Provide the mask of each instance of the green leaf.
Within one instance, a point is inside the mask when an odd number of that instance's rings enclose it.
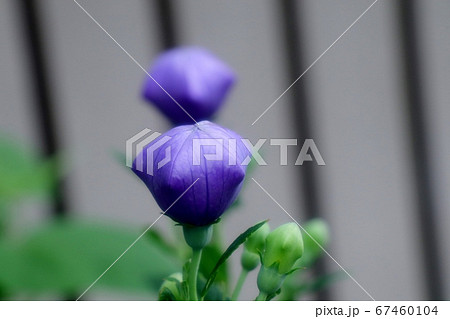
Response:
[[[214,227],[212,241],[202,250],[202,257],[199,270],[199,278],[198,282],[199,290],[199,295],[203,287],[205,286],[206,280],[216,265],[224,250],[222,237],[222,223],[217,223],[212,226]],[[229,286],[228,277],[228,263],[224,262],[218,271],[213,285],[212,285],[204,299],[205,300],[223,300],[223,296],[227,295]]]
[[[218,247],[214,245],[208,245],[203,249],[202,253],[202,257],[199,270],[201,274],[203,274],[206,278],[212,272],[215,266],[219,260],[222,254],[222,250]],[[227,268],[225,263],[218,271],[216,278],[216,282],[220,282],[224,283],[227,279]]]
[[[189,258],[188,262],[187,260],[183,266],[182,271],[182,277],[183,281],[187,281],[189,277],[189,272],[191,261]]]
[[[218,285],[217,278],[216,280],[211,286],[207,293],[202,300],[207,301],[223,301],[226,295],[226,293],[224,287],[224,283],[219,283]],[[202,289],[205,285],[206,284],[206,280],[201,273],[200,275],[199,273],[198,282],[198,293],[200,294]]]
[[[303,267],[298,267],[294,268],[289,271],[284,275],[287,276],[288,276],[300,270],[304,270],[307,268]]]
[[[190,265],[191,264],[191,260],[190,259],[183,265],[182,272],[181,292],[181,293],[183,300],[189,300],[189,286],[188,282]]]
[[[4,199],[11,200],[25,196],[41,194],[50,195],[58,178],[58,168],[59,162],[57,158],[53,158],[46,160],[41,159],[31,152],[27,151],[10,140],[0,139],[0,198]]]
[[[224,250],[223,243],[222,229],[223,223],[217,223],[213,225],[213,236],[211,242],[203,249],[199,272],[206,278],[207,278],[214,268],[222,254]],[[226,261],[220,268],[216,276],[215,282],[221,284],[224,290],[228,289],[228,266]]]
[[[181,290],[182,300],[184,301],[188,301],[189,299],[189,286],[187,281],[183,281],[181,284]]]
[[[175,273],[165,279],[159,291],[159,292],[158,300],[165,301],[180,301],[184,299],[180,299],[183,297],[181,292],[182,290],[181,284],[182,278],[182,274],[180,273]]]
[[[156,228],[152,228],[147,231],[147,232],[145,236],[153,243],[158,246],[163,250],[175,256],[179,255],[177,247],[174,246],[170,241],[166,239],[160,231]]]
[[[208,291],[215,279],[217,275],[218,271],[220,267],[232,254],[237,248],[245,242],[247,238],[267,222],[267,219],[249,228],[243,233],[237,237],[221,256],[213,269],[210,274],[206,282],[204,289],[202,290],[201,297],[202,299],[206,295]]]
[[[131,244],[139,236],[141,232],[106,225],[75,222],[71,221],[53,223],[42,227],[32,235],[19,242],[0,241],[0,258],[1,262],[0,281],[0,286],[9,292],[18,293],[63,293],[80,294],[104,272]],[[163,278],[178,270],[177,262],[155,244],[149,241],[140,240],[123,255],[101,278],[91,290],[106,289],[140,292],[156,292]]]

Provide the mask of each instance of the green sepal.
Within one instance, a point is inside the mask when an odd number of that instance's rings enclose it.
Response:
[[[285,274],[280,274],[278,270],[279,268],[279,263],[275,262],[271,267],[266,267],[262,264],[258,274],[257,281],[257,285],[260,291],[268,295],[274,294],[278,290],[280,289],[286,276]]]
[[[270,301],[271,300],[277,296],[281,293],[281,288],[279,289],[274,293],[267,296],[266,301]]]
[[[177,299],[170,289],[169,289],[165,287],[159,292],[158,300],[161,301],[177,301]]]
[[[294,268],[289,271],[284,275],[287,276],[299,270],[304,270],[307,268],[305,267],[298,267]]]
[[[201,250],[211,241],[213,229],[211,225],[203,226],[193,226],[183,225],[183,232],[186,243],[194,250]]]
[[[206,227],[206,226],[218,224],[221,220],[221,217],[218,218],[214,221],[209,224],[210,225],[200,226],[195,225],[184,223],[186,224],[182,223],[175,223],[174,226],[179,226],[196,227]]]

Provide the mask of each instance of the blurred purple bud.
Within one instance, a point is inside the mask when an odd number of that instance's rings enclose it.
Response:
[[[233,72],[227,65],[205,49],[194,47],[180,47],[165,52],[158,57],[148,73],[154,78],[147,77],[144,84],[143,91],[144,98],[153,104],[175,124],[189,124],[193,123],[191,116],[197,121],[211,118],[222,105],[229,90],[236,80]],[[184,108],[185,112],[171,98],[168,93]]]

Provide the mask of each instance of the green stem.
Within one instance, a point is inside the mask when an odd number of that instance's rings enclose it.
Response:
[[[9,215],[9,209],[7,202],[2,198],[0,198],[0,238],[2,238],[6,237],[6,233],[8,229],[8,220],[10,216]]]
[[[267,299],[267,294],[263,292],[260,291],[259,295],[257,296],[256,301],[266,301]]]
[[[190,300],[193,301],[198,301],[197,290],[197,280],[199,267],[202,253],[202,249],[193,249],[193,252],[192,259],[189,271],[188,286],[189,284],[189,292]]]
[[[242,269],[242,270],[239,277],[232,295],[232,299],[231,300],[235,301],[238,299],[240,292],[248,274],[248,273],[249,272],[244,269]]]

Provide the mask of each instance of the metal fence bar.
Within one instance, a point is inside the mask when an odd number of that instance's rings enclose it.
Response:
[[[302,27],[301,23],[302,19],[298,13],[300,11],[301,1],[289,0],[283,0],[278,2],[279,6],[282,29],[286,47],[286,68],[290,85],[306,68],[304,61],[304,48],[301,47],[302,42]],[[291,99],[291,108],[299,142],[307,138],[313,138],[313,134],[311,126],[311,102],[304,84],[300,83],[296,83],[289,92]],[[314,164],[308,162],[303,165],[299,171],[300,175],[300,181],[303,191],[304,211],[307,219],[322,216],[322,208],[320,204],[319,191],[320,187]],[[315,276],[323,276],[326,272],[324,260],[320,260],[314,270]],[[329,290],[322,290],[317,295],[318,300],[330,300],[331,296]]]
[[[177,25],[175,16],[175,12],[173,8],[173,0],[153,0],[156,13],[156,18],[158,21],[159,28],[158,33],[160,40],[161,45],[163,49],[168,49],[173,47],[177,45],[179,39],[178,38],[176,30],[177,30]]]
[[[46,58],[44,51],[44,44],[40,18],[38,12],[38,1],[32,0],[19,0],[17,8],[20,14],[24,40],[27,51],[28,64],[30,69],[29,78],[34,91],[35,98],[32,105],[36,120],[39,126],[44,156],[52,156],[57,154],[60,150],[60,142],[56,130],[54,108],[54,103],[49,82],[49,77]],[[59,217],[64,215],[67,210],[67,200],[62,181],[55,188],[52,206],[52,211],[54,215]]]
[[[441,250],[436,226],[437,218],[431,174],[428,144],[429,138],[425,117],[425,94],[422,82],[423,77],[421,60],[419,49],[417,9],[415,0],[399,0],[398,5],[398,15],[404,77],[406,107],[405,111],[408,118],[411,149],[411,157],[414,172],[418,219],[420,223],[420,227],[423,261],[428,298],[432,300],[443,300],[442,273],[440,255]]]

